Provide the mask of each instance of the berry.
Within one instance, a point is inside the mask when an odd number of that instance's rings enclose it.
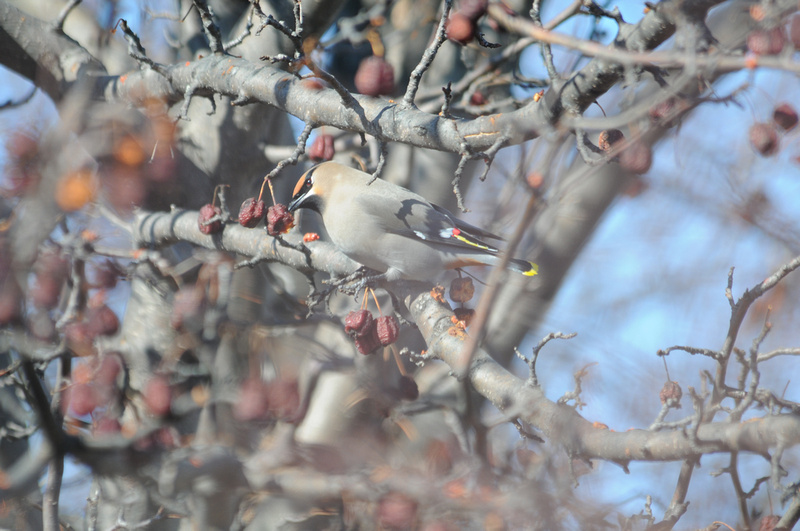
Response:
[[[378,503],[377,514],[377,520],[382,528],[395,530],[413,528],[416,517],[417,509],[417,502],[406,495],[398,492],[391,492],[382,497]]]
[[[776,154],[779,148],[779,138],[777,129],[774,124],[762,123],[755,123],[749,130],[749,137],[751,145],[763,156],[770,156]]]
[[[473,298],[475,290],[472,279],[468,277],[457,278],[452,281],[450,287],[450,297],[454,302],[465,303]]]
[[[119,328],[119,320],[115,313],[106,305],[102,305],[98,307],[90,309],[85,316],[88,323],[88,331],[91,337],[102,336],[109,336],[115,334]]]
[[[770,29],[757,29],[752,31],[747,37],[747,44],[750,51],[757,55],[776,55],[782,51],[786,42],[786,35],[783,26],[777,26]]]
[[[251,377],[242,382],[238,398],[233,407],[233,414],[236,419],[240,421],[249,421],[267,418],[269,396],[267,384],[259,378],[255,377]]]
[[[69,410],[73,412],[76,416],[82,416],[90,414],[98,405],[95,398],[95,394],[91,386],[87,384],[77,384],[68,389],[68,396]]]
[[[464,328],[468,328],[470,324],[475,315],[475,310],[467,308],[456,308],[454,311],[454,316],[457,322],[462,323]]]
[[[487,100],[483,93],[479,91],[475,91],[470,98],[470,105],[481,106],[487,103]]]
[[[381,57],[375,56],[371,56],[362,60],[356,73],[354,82],[357,90],[362,94],[371,96],[375,96],[391,94],[394,88],[394,74],[392,66]]]
[[[795,49],[800,49],[800,15],[794,15],[791,20],[789,34],[790,39]]]
[[[667,381],[660,392],[659,396],[662,404],[666,404],[666,403],[670,398],[678,402],[682,396],[682,391],[680,386],[677,382],[673,381]]]
[[[652,152],[649,146],[641,142],[635,141],[627,146],[619,155],[619,162],[622,167],[636,174],[641,174],[645,173],[650,169],[652,162]]]
[[[96,183],[93,175],[91,171],[87,169],[81,169],[65,175],[60,178],[56,186],[56,192],[55,197],[58,205],[64,212],[71,212],[79,210],[87,203],[93,200],[96,192]]]
[[[268,228],[267,226],[268,233],[272,236],[276,236],[288,232],[294,225],[294,218],[285,205],[281,204],[276,204],[276,205],[269,207],[267,214]]]
[[[416,400],[419,396],[419,389],[414,379],[409,376],[405,375],[400,378],[398,383],[399,395],[402,400],[407,400],[411,401]]]
[[[362,337],[371,333],[373,324],[373,318],[372,313],[368,310],[360,310],[358,311],[352,311],[345,317],[345,332],[354,337]]]
[[[624,140],[624,135],[620,130],[616,129],[609,129],[601,132],[598,138],[598,144],[601,149],[607,152],[611,150],[615,144],[623,140]]]
[[[465,45],[472,41],[474,37],[476,28],[474,22],[470,18],[459,12],[456,12],[447,19],[446,26],[447,39],[462,45]]]
[[[399,332],[399,324],[394,316],[382,316],[375,320],[375,324],[374,324],[378,340],[383,347],[388,346],[396,342]]]
[[[781,127],[785,131],[789,131],[797,125],[798,121],[798,115],[794,108],[789,103],[783,103],[773,111],[773,121]]]
[[[221,219],[222,212],[220,208],[211,204],[207,204],[200,208],[198,219],[198,229],[204,234],[208,235],[220,232],[223,228]]]
[[[147,383],[144,389],[143,394],[144,403],[150,413],[156,416],[164,416],[169,413],[171,405],[172,395],[172,391],[168,381],[164,376],[153,376]]]
[[[382,346],[377,334],[377,330],[374,320],[372,324],[369,329],[369,333],[362,336],[355,337],[354,341],[357,349],[362,355],[370,355]]]
[[[252,197],[244,200],[240,208],[238,219],[241,225],[248,228],[253,228],[264,218],[266,209],[264,201]]]
[[[335,153],[334,142],[333,136],[328,134],[323,134],[316,137],[308,151],[309,158],[316,162],[328,161],[332,159]]]
[[[320,236],[316,233],[311,232],[309,233],[305,233],[303,237],[303,241],[307,243],[309,242],[316,241],[320,239]]]

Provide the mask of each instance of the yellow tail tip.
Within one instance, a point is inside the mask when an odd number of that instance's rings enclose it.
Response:
[[[539,268],[537,264],[532,262],[529,262],[530,266],[529,270],[523,273],[523,275],[528,276],[534,276],[538,274],[539,270]]]

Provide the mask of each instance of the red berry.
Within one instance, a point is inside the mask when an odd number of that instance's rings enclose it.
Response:
[[[414,522],[416,518],[417,508],[417,502],[408,496],[398,492],[391,492],[381,498],[378,504],[377,515],[377,519],[379,523],[383,528],[395,530],[406,529],[410,529],[414,527]]]
[[[660,399],[662,404],[665,404],[669,399],[673,399],[678,402],[682,396],[682,391],[680,386],[677,382],[673,381],[667,381],[660,392]]]
[[[173,311],[171,317],[171,326],[178,330],[188,324],[197,324],[202,320],[202,316],[205,309],[205,300],[202,291],[190,286],[181,288],[175,295],[173,302]]]
[[[461,323],[465,329],[469,326],[475,314],[475,310],[467,308],[456,308],[454,311],[456,322]]]
[[[481,91],[476,91],[471,95],[470,100],[470,105],[481,106],[487,103],[487,100]]]
[[[223,227],[221,217],[222,213],[220,208],[211,204],[207,204],[200,208],[198,219],[198,229],[204,234],[208,235],[220,232]]]
[[[156,416],[164,416],[169,413],[172,399],[172,391],[169,383],[165,376],[153,376],[147,383],[144,389],[143,394],[144,403],[150,413]]]
[[[267,397],[268,409],[271,416],[280,419],[285,419],[290,417],[296,412],[300,405],[300,396],[297,381],[285,379],[272,380],[267,385]]]
[[[399,391],[399,395],[401,399],[411,401],[416,400],[419,396],[419,389],[414,379],[409,376],[405,375],[400,378],[398,383]]]
[[[323,134],[316,137],[308,151],[309,158],[316,162],[332,160],[335,153],[334,142],[333,136],[328,134]]]
[[[277,204],[276,205],[269,207],[267,215],[268,227],[267,226],[268,232],[271,236],[276,236],[288,232],[294,225],[294,219],[285,204]]]
[[[68,394],[69,408],[76,416],[82,416],[90,414],[98,405],[95,398],[95,394],[93,388],[87,384],[76,384],[68,389]]]
[[[61,292],[63,281],[53,276],[47,275],[37,275],[30,291],[31,300],[36,308],[43,309],[54,309],[58,304]]]
[[[266,209],[264,201],[252,197],[246,199],[241,205],[238,217],[239,223],[243,226],[249,228],[253,228],[264,218]]]
[[[620,130],[616,129],[609,129],[601,132],[598,138],[598,146],[603,150],[607,152],[611,150],[615,144],[623,140],[624,140],[624,135]]]
[[[354,337],[362,337],[370,334],[373,324],[373,314],[368,310],[361,310],[357,311],[352,311],[345,317],[345,332]]]
[[[117,419],[104,416],[94,419],[92,426],[92,433],[95,435],[114,435],[119,433],[121,429],[121,424]]]
[[[770,156],[776,154],[779,148],[779,138],[777,129],[774,124],[760,123],[756,123],[749,129],[749,138],[752,146],[763,156]]]
[[[362,94],[371,96],[375,96],[391,94],[394,88],[394,74],[392,66],[381,57],[375,56],[371,56],[362,60],[356,73],[354,82],[357,90]]]
[[[362,336],[358,336],[354,339],[357,350],[364,355],[370,355],[382,346],[377,334],[377,330],[374,320],[372,324],[369,329],[369,333]]]
[[[399,324],[394,316],[380,316],[375,322],[375,327],[378,340],[382,346],[388,346],[396,342],[399,334]]]
[[[96,372],[96,380],[98,384],[105,385],[111,385],[115,383],[118,376],[122,369],[122,362],[118,354],[106,354],[100,361],[99,366]]]
[[[800,49],[800,15],[794,15],[791,20],[789,33],[790,39],[795,49]]]
[[[752,31],[747,37],[747,44],[750,51],[758,55],[776,55],[782,51],[786,42],[786,35],[783,26],[778,26],[768,29],[757,29]]]
[[[645,173],[650,169],[652,162],[652,152],[649,146],[639,141],[635,141],[627,146],[619,155],[619,162],[622,167],[636,174],[641,174]]]
[[[457,278],[452,281],[450,287],[450,297],[454,302],[463,303],[467,302],[473,298],[475,290],[472,279],[468,277]]]
[[[472,41],[475,35],[476,26],[473,20],[463,14],[456,12],[447,19],[446,27],[447,38],[462,45],[465,45]]]
[[[233,408],[233,414],[236,419],[240,421],[249,421],[267,418],[269,393],[267,384],[259,378],[255,377],[251,377],[242,382],[238,398]]]
[[[114,312],[106,305],[102,305],[98,307],[90,309],[85,316],[88,323],[88,329],[89,333],[92,337],[99,336],[107,336],[115,334],[119,328],[119,320]]]
[[[789,131],[797,125],[798,121],[798,115],[794,108],[789,103],[783,103],[774,110],[773,115],[773,121],[781,127],[785,131]]]

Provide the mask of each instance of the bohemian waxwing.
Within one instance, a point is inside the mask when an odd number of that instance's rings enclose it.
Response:
[[[325,162],[314,167],[304,174],[297,183],[289,208],[290,212],[305,207],[319,213],[331,240],[344,254],[367,267],[384,274],[388,281],[400,279],[432,280],[444,269],[453,269],[471,265],[497,265],[500,261],[499,250],[483,242],[480,238],[503,239],[458,219],[445,209],[430,203],[422,197],[408,190],[379,179],[373,182],[370,174],[333,162]],[[536,264],[523,260],[511,259],[507,267],[528,276],[536,275],[538,271]]]

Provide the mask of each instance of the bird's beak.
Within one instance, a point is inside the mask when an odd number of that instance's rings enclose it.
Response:
[[[298,193],[292,198],[288,206],[289,212],[293,212],[299,208],[300,208],[306,194],[304,193]]]

